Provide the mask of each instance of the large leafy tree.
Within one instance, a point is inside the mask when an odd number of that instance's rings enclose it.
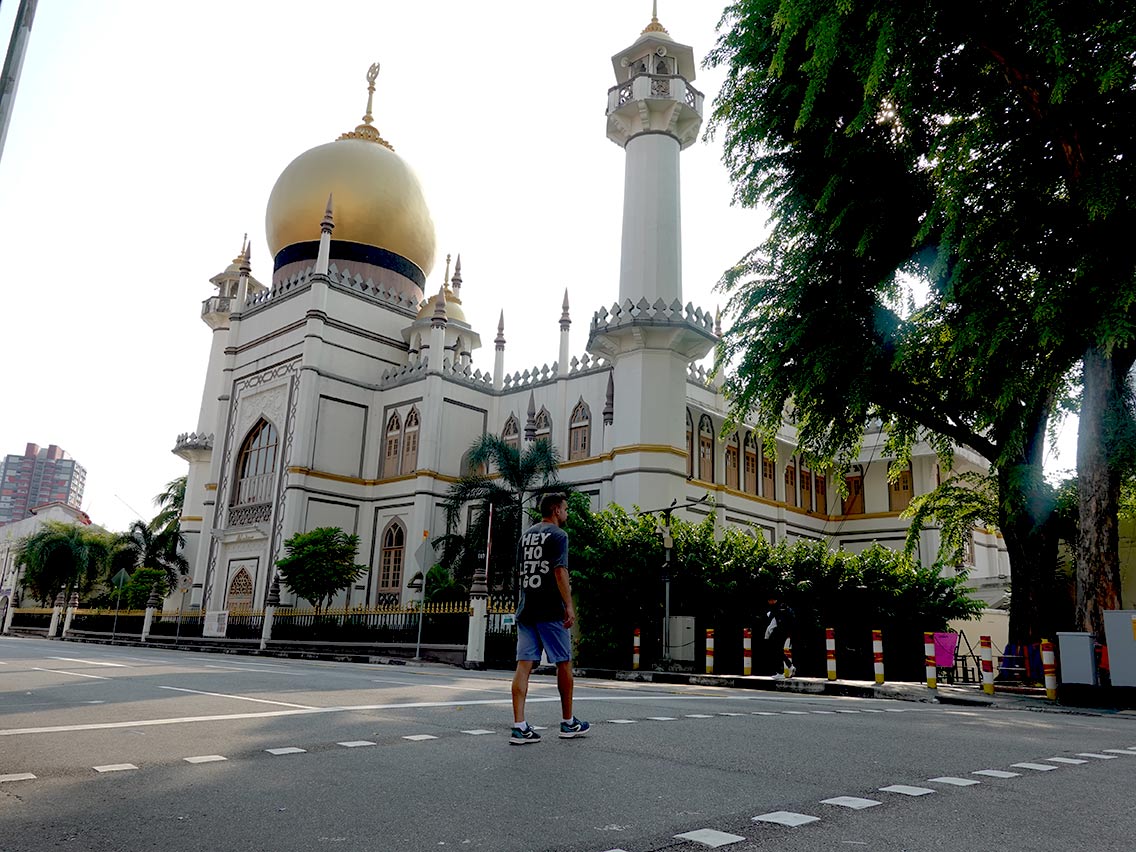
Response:
[[[546,440],[529,441],[521,451],[499,436],[486,433],[474,441],[467,454],[470,471],[451,487],[446,503],[447,528],[454,531],[459,527],[463,508],[472,504],[476,506],[464,534],[450,533],[442,539],[444,562],[462,579],[468,580],[478,562],[486,558],[486,542],[491,539],[488,555],[490,562],[489,580],[492,588],[516,592],[516,546],[522,526],[527,520],[525,512],[526,504],[535,494],[560,486],[558,480],[559,455],[556,449]],[[492,506],[492,532],[490,528],[489,507]]]
[[[709,61],[728,66],[728,77],[715,110],[715,125],[726,130],[726,157],[741,204],[769,203],[775,216],[770,239],[725,276],[739,317],[724,346],[740,367],[727,384],[739,413],[756,408],[770,433],[790,401],[805,451],[840,464],[855,455],[864,421],[878,415],[891,432],[891,450],[901,462],[911,442],[924,433],[948,457],[951,443],[977,453],[995,467],[998,518],[1013,564],[1011,639],[1030,640],[1052,624],[1047,607],[1057,547],[1050,520],[1054,500],[1041,471],[1046,424],[1067,390],[1070,368],[1104,340],[1117,352],[1132,339],[1133,262],[1109,247],[1131,223],[1132,74],[1132,11],[1117,2],[1073,7],[1029,0],[996,4],[950,4],[937,0],[839,5],[810,0],[740,0],[726,10],[723,35]],[[929,290],[923,305],[900,308],[904,274],[919,277]],[[1085,368],[1086,401],[1096,381]],[[1097,428],[1083,413],[1083,435]]]
[[[14,562],[23,568],[22,585],[30,591],[33,598],[48,605],[61,590],[85,593],[106,573],[114,547],[110,537],[102,532],[83,526],[50,520],[18,543]]]
[[[338,593],[347,588],[367,571],[367,566],[356,563],[359,540],[358,536],[333,527],[323,527],[295,534],[284,543],[286,555],[276,562],[282,582],[298,596],[312,603],[318,612]]]
[[[152,525],[136,519],[127,532],[118,537],[116,550],[112,559],[112,567],[115,572],[121,568],[132,574],[142,568],[161,571],[167,594],[175,588],[179,576],[188,573],[190,565],[183,554],[184,538],[176,524],[156,530]]]
[[[183,475],[168,482],[162,492],[154,497],[153,502],[158,509],[158,513],[150,522],[149,527],[154,531],[167,531],[180,529],[180,519],[183,512],[187,482],[187,476]]]

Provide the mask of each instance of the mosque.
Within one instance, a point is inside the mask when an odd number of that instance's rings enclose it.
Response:
[[[607,137],[626,152],[619,293],[592,310],[586,353],[570,353],[568,293],[559,318],[560,345],[541,369],[508,372],[503,319],[496,329],[474,329],[463,312],[461,257],[436,276],[434,226],[417,176],[373,125],[371,103],[378,66],[369,69],[367,115],[355,129],[299,155],[284,169],[267,200],[266,229],[274,266],[268,284],[251,276],[248,248],[210,282],[217,291],[203,301],[201,316],[213,333],[196,430],[178,436],[173,452],[189,463],[182,528],[194,583],[185,604],[210,610],[263,607],[284,542],[297,532],[330,525],[358,535],[366,576],[339,596],[339,607],[418,597],[407,580],[435,561],[429,542],[446,531],[443,505],[449,488],[466,469],[465,451],[481,433],[496,433],[515,445],[546,438],[560,451],[560,477],[590,497],[594,506],[659,507],[713,497],[680,513],[694,521],[713,513],[716,524],[743,527],[774,541],[812,539],[857,552],[875,541],[901,547],[908,523],[898,515],[914,495],[933,489],[941,475],[932,449],[916,446],[909,468],[889,484],[883,436],[869,428],[859,462],[845,473],[846,497],[831,476],[809,470],[796,455],[793,428],[783,426],[772,455],[746,425],[723,438],[727,405],[719,383],[700,364],[713,350],[722,330],[711,313],[682,301],[679,156],[698,139],[704,108],[692,47],[676,42],[655,16],[637,38],[612,58],[614,85],[607,91]],[[966,565],[979,596],[995,601],[1009,583],[1006,550],[996,534],[975,530]],[[921,558],[932,562],[938,541],[934,530],[923,535]],[[955,463],[961,469],[985,467],[981,459],[960,448]],[[482,333],[495,333],[492,366],[482,356]],[[165,605],[176,610],[183,596],[175,593]]]

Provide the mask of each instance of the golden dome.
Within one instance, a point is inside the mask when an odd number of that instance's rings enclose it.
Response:
[[[273,258],[286,246],[318,240],[320,223],[329,195],[333,195],[334,240],[352,242],[384,249],[411,261],[427,276],[432,270],[435,251],[434,226],[416,175],[400,157],[380,142],[356,136],[337,140],[314,148],[300,155],[285,168],[272,190],[266,213],[266,236]]]
[[[448,319],[468,324],[459,299],[448,285],[445,289],[446,313]],[[415,321],[433,318],[437,297],[436,293],[422,301]]]

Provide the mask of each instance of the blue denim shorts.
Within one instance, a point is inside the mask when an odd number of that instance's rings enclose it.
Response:
[[[562,621],[546,621],[530,625],[517,623],[517,661],[537,661],[541,659],[543,649],[549,662],[557,663],[571,660],[571,637],[569,629],[565,627]]]

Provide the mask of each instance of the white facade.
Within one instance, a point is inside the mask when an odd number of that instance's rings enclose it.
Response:
[[[4,616],[8,608],[14,606],[16,592],[20,585],[21,568],[16,565],[16,553],[22,539],[37,532],[45,523],[54,521],[67,524],[88,526],[92,524],[86,513],[68,504],[56,502],[36,507],[30,517],[0,526],[0,625],[4,624]],[[103,531],[98,527],[92,527],[96,530]]]
[[[371,202],[344,196],[343,186],[293,162],[288,179],[333,196],[323,223],[314,212],[307,241],[277,247],[270,288],[250,276],[246,253],[212,281],[218,292],[204,302],[202,316],[214,333],[196,431],[180,436],[174,451],[190,463],[182,528],[195,581],[190,604],[211,609],[263,605],[284,540],[318,526],[337,526],[360,537],[359,560],[371,568],[335,605],[372,605],[388,597],[413,598],[406,582],[436,559],[427,542],[446,532],[443,506],[448,490],[463,472],[465,451],[484,432],[550,440],[562,457],[561,477],[589,495],[595,508],[612,503],[656,509],[711,493],[714,503],[682,512],[691,520],[712,511],[720,525],[753,526],[774,541],[807,537],[856,551],[875,541],[899,547],[908,526],[890,501],[882,436],[869,434],[861,460],[862,505],[842,506],[836,483],[804,478],[793,461],[794,435],[786,428],[764,477],[759,447],[754,460],[746,451],[748,429],[739,430],[735,446],[719,437],[728,405],[699,363],[718,341],[711,315],[682,302],[679,152],[697,140],[704,98],[693,86],[693,53],[653,23],[631,47],[612,58],[617,82],[608,93],[608,136],[625,150],[623,249],[618,300],[593,315],[586,352],[571,358],[567,348],[568,301],[561,317],[547,317],[550,336],[559,320],[561,345],[552,364],[537,370],[506,371],[504,328],[497,329],[493,367],[480,357],[481,335],[463,320],[460,265],[431,285],[422,264],[399,252],[401,236],[377,235],[370,244],[356,211]],[[905,499],[935,487],[936,461],[928,446],[917,447]],[[976,576],[1005,574],[1005,551],[993,536],[977,536]],[[287,192],[274,190],[268,219],[275,226],[287,219]],[[367,125],[351,136],[353,169],[361,140],[386,145]],[[335,144],[320,148],[320,169],[334,169]],[[384,152],[378,169],[405,169],[400,160]],[[923,560],[933,558],[934,536],[925,536]],[[405,215],[395,203],[388,216]]]

